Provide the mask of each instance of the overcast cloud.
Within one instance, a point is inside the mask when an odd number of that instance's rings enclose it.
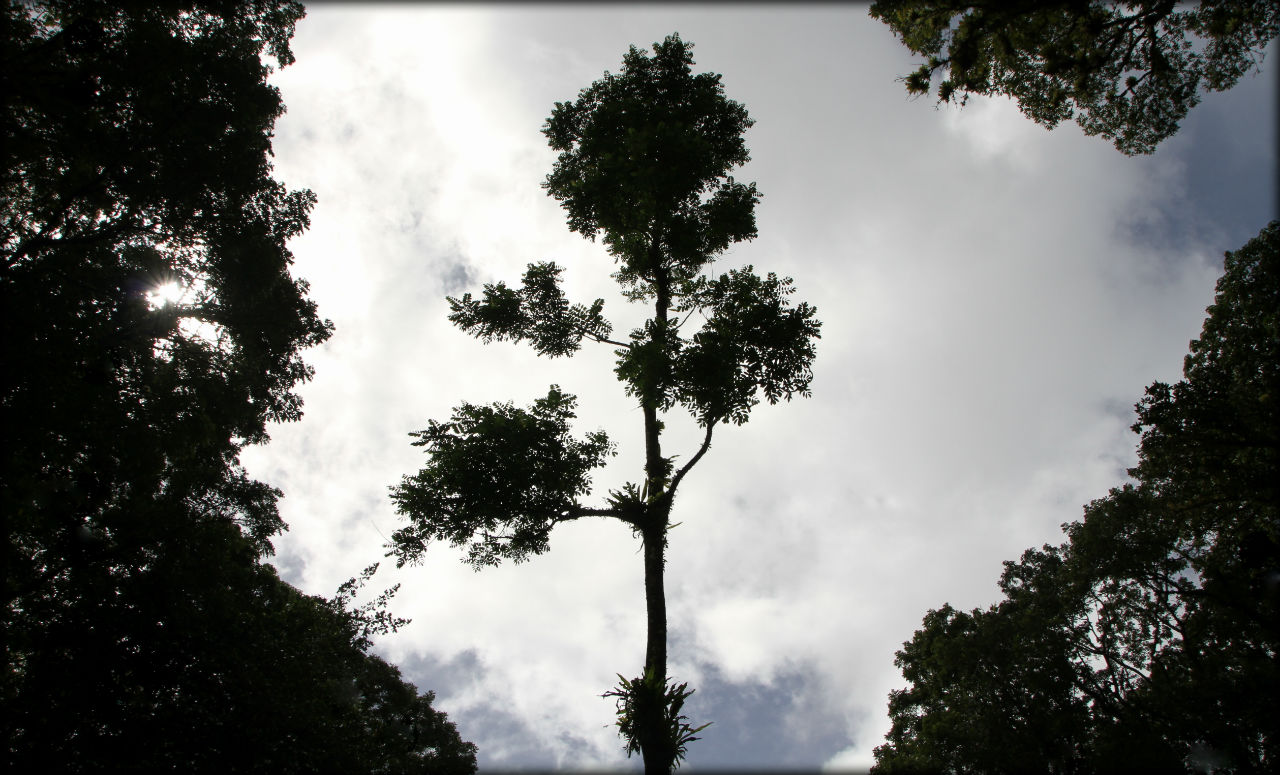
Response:
[[[273,76],[289,110],[275,130],[276,177],[319,196],[309,232],[293,242],[297,270],[337,334],[309,357],[317,376],[302,389],[307,415],[244,456],[252,473],[283,489],[288,533],[275,541],[284,579],[324,596],[384,554],[383,543],[399,525],[386,489],[425,462],[407,435],[464,401],[527,404],[554,383],[580,397],[578,433],[606,428],[621,454],[595,478],[597,494],[640,475],[641,415],[615,380],[608,346],[549,361],[520,345],[480,343],[449,326],[444,297],[500,280],[517,282],[527,262],[556,260],[572,301],[606,298],[606,312],[623,333],[640,318],[616,293],[605,249],[567,231],[562,210],[539,188],[555,157],[539,131],[554,102],[572,99],[606,70],[617,71],[628,44],[645,47],[675,31],[695,44],[696,71],[714,71],[757,122],[746,138],[754,158],[736,177],[759,183],[759,239],[733,248],[717,265],[789,275],[824,323],[811,399],[758,409],[745,427],[720,426],[711,451],[686,480],[676,505],[667,574],[672,675],[698,689],[687,707],[695,722],[715,722],[691,748],[687,768],[866,767],[887,729],[887,693],[903,684],[892,658],[929,608],[985,606],[997,600],[1001,562],[1050,541],[1135,463],[1132,407],[1151,380],[1177,380],[1189,340],[1197,335],[1226,251],[1240,247],[1275,216],[1274,66],[1205,101],[1153,157],[1128,158],[1069,124],[1049,133],[1002,100],[973,99],[963,111],[909,98],[898,80],[915,60],[861,4],[804,7],[636,5],[496,6],[315,4],[297,30],[294,65]],[[370,591],[404,583],[393,609],[414,622],[377,644],[478,745],[481,769],[640,767],[624,757],[606,690],[644,663],[644,601],[640,544],[621,523],[586,520],[556,529],[549,553],[522,565],[472,572],[448,546],[433,546],[424,565],[398,570],[386,559]],[[673,416],[668,450],[687,456],[696,448],[696,428]]]

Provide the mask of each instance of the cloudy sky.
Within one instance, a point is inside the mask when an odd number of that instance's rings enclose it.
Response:
[[[997,600],[1001,562],[1061,536],[1059,527],[1121,480],[1135,458],[1131,407],[1153,379],[1175,380],[1212,297],[1223,251],[1238,248],[1275,216],[1275,63],[1226,94],[1210,95],[1153,157],[1129,158],[1070,124],[1048,133],[1004,101],[975,99],[963,111],[908,97],[898,80],[916,61],[862,5],[461,5],[314,5],[296,32],[297,63],[273,76],[288,108],[274,140],[277,178],[319,195],[310,231],[293,243],[297,269],[337,334],[309,356],[317,377],[302,389],[307,415],[244,456],[252,473],[283,489],[288,533],[276,541],[281,575],[307,592],[327,595],[369,563],[385,560],[369,591],[403,583],[393,609],[413,623],[377,644],[478,746],[481,769],[628,767],[604,691],[642,668],[645,641],[642,558],[628,529],[613,521],[585,520],[556,529],[549,553],[522,565],[472,572],[449,546],[432,546],[424,565],[396,570],[382,546],[399,524],[387,488],[425,463],[408,436],[464,401],[529,403],[554,382],[580,398],[578,434],[603,427],[619,443],[620,455],[594,478],[598,494],[640,477],[642,416],[614,379],[610,347],[590,348],[571,359],[541,360],[526,345],[484,344],[449,326],[444,296],[519,277],[529,261],[560,262],[571,301],[604,298],[617,330],[626,332],[641,315],[617,295],[605,249],[567,231],[563,211],[539,187],[555,158],[539,131],[551,108],[618,65],[629,44],[646,47],[676,30],[695,45],[696,71],[721,72],[726,92],[757,120],[746,140],[754,158],[736,177],[759,184],[758,239],[728,251],[715,270],[745,265],[790,276],[824,323],[811,399],[757,409],[747,426],[723,426],[677,500],[667,574],[672,675],[698,689],[687,707],[695,723],[715,722],[691,748],[687,768],[865,768],[887,729],[886,695],[903,684],[892,658],[929,608],[985,606]],[[691,423],[672,417],[667,450],[688,456],[699,439]]]

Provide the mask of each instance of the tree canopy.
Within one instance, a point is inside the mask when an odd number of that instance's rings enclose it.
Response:
[[[668,685],[663,567],[673,498],[683,479],[708,451],[716,425],[745,423],[754,405],[808,395],[820,325],[807,302],[791,306],[792,280],[756,274],[751,266],[715,275],[710,266],[730,245],[755,238],[756,185],[736,181],[729,173],[750,160],[743,135],[752,122],[743,106],[725,97],[719,74],[692,74],[692,46],[673,34],[647,52],[631,46],[618,74],[609,73],[580,92],[576,100],[556,103],[542,131],[559,155],[543,186],[566,209],[569,229],[603,243],[618,268],[614,274],[624,299],[651,307],[653,315],[622,340],[613,338],[602,299],[572,305],[558,285],[563,269],[551,262],[530,264],[518,289],[499,282],[484,286],[482,297],[449,298],[452,323],[484,341],[528,341],[542,356],[571,356],[585,341],[615,348],[617,377],[642,409],[645,445],[644,476],[614,490],[596,506],[583,500],[591,494],[590,471],[604,464],[615,448],[603,430],[575,439],[568,430],[576,399],[555,386],[527,410],[500,403],[485,408],[463,403],[450,420],[412,434],[429,455],[426,467],[391,490],[406,525],[394,534],[391,549],[400,563],[420,561],[432,539],[468,546],[466,561],[480,565],[547,552],[550,532],[557,524],[590,516],[619,519],[643,539],[648,627],[645,669],[638,679],[624,679],[615,693],[628,752],[642,752],[647,772],[667,772],[678,763],[695,732],[680,712],[688,685]],[[663,415],[679,405],[705,430],[702,443],[675,468],[676,456],[662,452]]]
[[[328,760],[366,769],[401,769],[462,744],[418,693],[353,635],[351,615],[293,591],[260,562],[284,526],[276,508],[279,491],[249,477],[238,461],[244,446],[265,441],[267,422],[299,418],[302,403],[294,388],[312,374],[301,355],[332,332],[291,272],[287,241],[305,230],[315,198],[309,191],[291,191],[270,176],[271,130],[284,108],[267,74],[294,61],[288,43],[304,10],[298,2],[176,2],[156,6],[80,0],[6,4],[0,12],[0,211],[0,317],[3,327],[0,427],[4,428],[0,509],[4,513],[4,719],[7,759],[18,771],[177,767],[200,770],[324,769]],[[334,706],[331,681],[356,681],[362,694]]]
[[[1208,91],[1225,91],[1261,62],[1267,45],[1280,34],[1280,7],[1276,3],[1215,0],[1183,5],[1170,0],[1067,0],[986,4],[951,0],[879,0],[872,5],[870,15],[888,24],[910,50],[928,59],[904,79],[909,93],[927,95],[935,83],[939,102],[965,101],[969,95],[1005,95],[1017,100],[1023,113],[1048,128],[1073,117],[1087,134],[1108,138],[1125,154],[1147,154],[1178,129],[1179,123]]]
[[[983,772],[1212,769],[1239,773],[1272,771],[1280,755],[1280,728],[1273,707],[1280,685],[1276,655],[1280,642],[1280,412],[1280,222],[1273,222],[1240,250],[1226,253],[1225,269],[1200,337],[1192,343],[1180,383],[1153,383],[1137,406],[1140,463],[1129,472],[1133,480],[1086,506],[1083,520],[1065,526],[1066,544],[1029,550],[1005,567],[1000,583],[1005,599],[990,608],[964,613],[947,606],[930,613],[896,659],[910,685],[890,695],[891,732],[876,753],[878,772],[942,770]]]

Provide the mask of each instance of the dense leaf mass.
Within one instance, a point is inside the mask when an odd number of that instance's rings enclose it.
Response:
[[[311,374],[300,352],[327,339],[331,326],[317,317],[304,282],[291,277],[286,241],[307,227],[313,194],[288,191],[268,174],[270,128],[283,109],[258,53],[266,46],[283,61],[292,61],[286,44],[302,8],[296,4],[194,6],[126,12],[108,2],[5,8],[5,94],[2,104],[5,164],[0,190],[5,215],[0,233],[0,315],[4,316],[6,374],[0,399],[7,437],[5,491],[13,539],[26,544],[27,516],[43,545],[48,536],[159,493],[195,508],[212,500],[231,507],[264,552],[268,536],[282,529],[267,489],[246,482],[235,461],[241,445],[265,440],[266,421],[298,418],[302,403],[292,388]],[[177,301],[156,296],[165,287],[182,290]]]
[[[289,41],[303,8],[295,1],[135,3],[54,0],[0,7],[0,307],[4,372],[0,379],[4,594],[3,726],[10,771],[155,770],[403,770],[433,762],[432,747],[462,745],[422,697],[351,634],[349,614],[296,593],[260,562],[284,526],[276,508],[279,491],[249,478],[238,462],[244,445],[266,441],[266,423],[300,417],[298,385],[312,374],[301,353],[329,338],[331,325],[318,317],[304,282],[291,276],[288,240],[306,229],[314,195],[288,189],[270,176],[270,133],[284,106],[267,78],[272,66],[292,63]],[[349,702],[326,689],[333,681],[361,687]]]
[[[792,308],[786,297],[795,292],[791,278],[779,279],[773,272],[760,279],[749,265],[742,270],[734,270],[699,285],[688,303],[706,313],[706,322],[674,359],[672,395],[705,425],[720,419],[742,425],[761,393],[770,404],[798,395],[808,397],[820,325],[815,319],[816,309],[804,302]]]
[[[964,100],[970,95],[1006,95],[1017,100],[1024,114],[1050,128],[1073,116],[1086,133],[1110,139],[1125,154],[1151,154],[1158,143],[1177,131],[1179,123],[1207,92],[1232,88],[1242,75],[1261,64],[1265,47],[1280,34],[1280,4],[1213,0],[1183,5],[1170,0],[1058,0],[1054,2],[973,3],[960,0],[877,0],[870,13],[890,26],[908,48],[928,60],[904,79],[909,92],[926,95],[936,79],[939,101]]]
[[[271,566],[256,562],[256,555],[229,521],[183,524],[159,508],[148,516],[162,529],[145,572],[119,569],[112,575],[78,575],[79,587],[58,586],[55,604],[43,603],[23,614],[41,621],[39,648],[26,648],[30,627],[15,633],[5,688],[6,761],[11,772],[183,771],[188,772],[413,772],[474,773],[475,749],[433,705],[432,693],[420,694],[394,667],[369,652],[369,636],[400,623],[376,605],[347,610],[353,589],[330,600],[304,595],[279,579]],[[84,535],[79,545],[83,565],[105,565],[126,538]]]
[[[557,522],[580,516],[576,500],[590,490],[590,471],[603,464],[614,448],[602,431],[591,432],[581,441],[569,436],[569,422],[574,416],[575,398],[552,386],[545,398],[537,399],[528,411],[503,402],[489,406],[461,405],[447,424],[430,420],[428,429],[413,433],[415,446],[427,447],[429,465],[393,489],[393,498],[399,512],[414,518],[413,523],[392,535],[399,564],[420,559],[430,539],[448,540],[455,546],[468,545],[467,561],[477,568],[509,559],[518,562],[548,549],[548,535]]]
[[[475,300],[469,292],[460,299],[447,298],[452,311],[449,321],[486,342],[508,340],[516,341],[529,340],[540,354],[550,357],[569,355],[578,350],[584,337],[603,342],[611,332],[611,326],[602,316],[604,300],[599,298],[590,306],[579,304],[570,306],[559,286],[559,277],[564,270],[553,262],[529,264],[520,290],[511,289],[501,282],[484,286],[484,300]]]
[[[889,742],[876,750],[877,771],[947,770],[980,772],[1117,770],[1271,772],[1280,760],[1280,728],[1273,701],[1280,693],[1280,497],[1280,410],[1280,222],[1273,222],[1243,248],[1226,255],[1225,268],[1201,335],[1191,345],[1182,380],[1173,386],[1154,382],[1138,404],[1139,464],[1129,472],[1133,480],[1086,506],[1083,520],[1064,526],[1069,542],[1026,551],[1018,563],[1008,562],[1000,583],[1006,599],[986,611],[958,612],[947,606],[930,614],[896,659],[911,686],[891,694]]]
[[[624,58],[622,73],[608,74],[580,92],[577,101],[557,103],[543,130],[552,148],[562,152],[544,186],[567,210],[570,229],[594,239],[598,233],[629,276],[653,280],[661,265],[686,277],[694,275],[708,259],[735,242],[755,237],[754,205],[758,198],[753,184],[740,184],[726,173],[750,160],[742,135],[753,123],[742,105],[724,97],[719,74],[692,74],[691,46],[673,36],[655,46],[652,58],[633,46]]]

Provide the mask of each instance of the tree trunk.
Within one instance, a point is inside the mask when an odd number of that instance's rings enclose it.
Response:
[[[667,775],[671,772],[673,753],[666,724],[667,636],[664,577],[666,530],[666,518],[644,529],[643,538],[647,616],[647,640],[644,676],[647,680],[643,689],[654,693],[647,701],[639,704],[648,710],[642,718],[637,718],[646,775]]]
[[[647,495],[643,540],[647,618],[647,636],[643,691],[651,694],[636,706],[645,709],[636,720],[646,775],[669,775],[675,762],[666,723],[667,634],[664,577],[666,534],[669,512],[669,500],[663,498],[668,476],[667,465],[661,454],[661,425],[657,418],[657,396],[648,396],[643,404],[645,426]],[[653,376],[653,385],[665,385],[669,377],[666,329],[670,302],[669,276],[663,264],[656,223],[650,233],[649,255],[655,293],[655,341],[664,359],[657,367],[659,373]]]
[[[650,502],[646,506],[646,523],[643,532],[648,631],[646,653],[646,672],[651,669],[665,691],[666,678],[666,616],[664,582],[666,534],[669,512],[669,499],[662,498],[668,482],[667,462],[662,458],[660,441],[661,425],[657,418],[657,401],[644,405],[646,448],[646,470]],[[669,378],[670,366],[665,360],[668,356],[666,330],[670,300],[669,278],[661,260],[656,224],[652,232],[649,252],[654,268],[656,339],[664,358],[654,382],[663,386]]]
[[[659,528],[650,528],[644,532],[645,589],[647,609],[647,642],[645,668],[652,671],[665,685],[667,660],[667,632],[664,581],[665,547],[665,525]]]

